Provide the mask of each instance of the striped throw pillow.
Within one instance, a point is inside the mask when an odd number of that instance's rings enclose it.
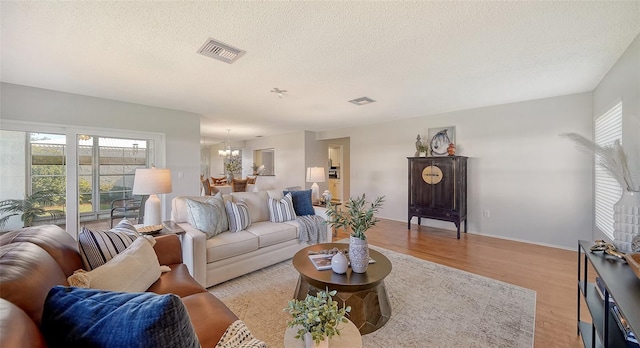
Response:
[[[226,201],[226,212],[228,217],[229,227],[230,232],[237,232],[243,230],[251,224],[251,221],[247,205],[243,202],[236,202]]]
[[[268,200],[268,205],[270,216],[270,222],[282,222],[294,220],[296,219],[296,214],[293,206],[293,202],[290,193],[288,193],[280,200],[269,197]]]
[[[124,232],[120,231],[99,231],[101,230],[92,231],[83,227],[78,236],[79,251],[85,267],[88,270],[92,270],[106,263],[119,253],[123,251],[132,243],[135,238]]]
[[[117,225],[110,230],[110,231],[115,232],[123,232],[130,236],[133,240],[134,239],[141,235],[139,233],[135,227],[128,219],[124,218],[117,224]]]

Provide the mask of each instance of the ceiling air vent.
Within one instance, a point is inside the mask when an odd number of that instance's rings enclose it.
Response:
[[[349,102],[354,104],[360,106],[368,104],[375,102],[376,101],[372,99],[367,97],[361,97],[349,101]]]
[[[211,38],[209,38],[197,52],[202,55],[209,57],[231,64],[243,55],[245,51],[238,49]]]

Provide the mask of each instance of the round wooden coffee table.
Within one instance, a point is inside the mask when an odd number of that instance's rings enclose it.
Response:
[[[348,248],[348,244],[334,243],[324,243],[306,247],[295,254],[293,258],[293,265],[300,274],[294,297],[300,300],[304,299],[308,294],[314,295],[319,290],[337,290],[337,295],[333,298],[340,303],[351,307],[351,311],[348,317],[358,329],[361,334],[371,333],[384,326],[391,316],[391,308],[383,279],[391,272],[392,266],[388,258],[373,249],[369,249],[370,257],[377,262],[369,264],[366,273],[353,273],[350,267],[345,274],[337,274],[330,270],[317,271],[308,256],[310,251],[319,251],[335,247],[341,250]]]

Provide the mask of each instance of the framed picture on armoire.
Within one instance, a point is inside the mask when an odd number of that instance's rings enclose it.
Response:
[[[447,156],[448,154],[447,149],[451,143],[455,144],[455,126],[447,126],[449,127],[429,128],[428,131],[428,139],[429,149],[432,156]]]

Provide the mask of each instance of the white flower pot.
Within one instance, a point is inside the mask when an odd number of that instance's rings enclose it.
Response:
[[[327,337],[326,337],[316,345],[315,341],[312,338],[312,337],[311,333],[307,332],[304,336],[305,348],[328,348],[329,346],[329,341]]]
[[[621,198],[614,206],[614,236],[613,243],[618,250],[625,253],[628,253],[632,251],[632,239],[640,233],[640,192],[628,191],[624,190]]]
[[[354,237],[350,237],[349,252],[349,259],[351,266],[353,272],[358,273],[365,273],[367,269],[369,262],[369,255],[368,242],[359,238]]]

